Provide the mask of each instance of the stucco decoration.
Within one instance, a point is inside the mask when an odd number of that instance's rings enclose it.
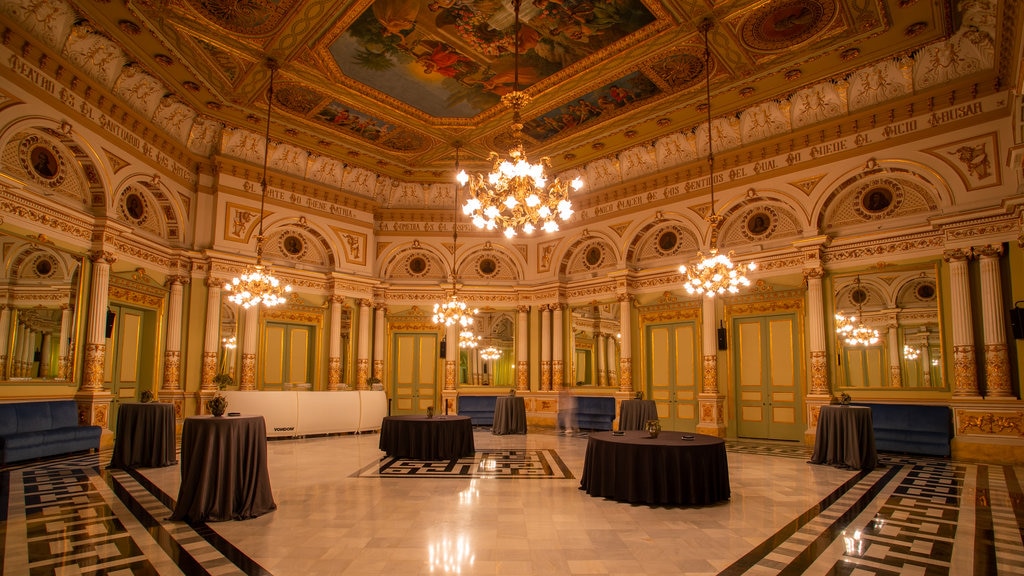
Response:
[[[336,228],[332,227],[332,230],[340,241],[346,264],[352,264],[362,266],[366,264],[366,254],[367,234],[351,229]]]
[[[740,120],[734,116],[725,118],[716,118],[712,120],[712,145],[715,153],[742,145],[742,139],[740,133]],[[702,123],[695,128],[696,148],[699,156],[707,156],[708,152],[708,123]]]
[[[166,240],[168,238],[167,227],[159,202],[146,188],[137,184],[130,184],[121,190],[116,200],[115,207],[116,218],[132,227],[136,231],[143,231],[157,238]]]
[[[800,237],[802,232],[798,217],[787,206],[781,203],[764,201],[744,206],[728,214],[719,236],[719,245],[723,248],[735,248],[740,249],[753,243],[768,246],[781,243],[788,246],[794,239]]]
[[[324,268],[333,268],[333,255],[330,251],[323,236],[316,231],[297,224],[288,224],[280,226],[276,226],[266,233],[264,248],[264,255],[271,260],[287,261],[290,267],[294,267],[298,263]]]
[[[307,162],[306,177],[311,180],[336,188],[344,188],[344,179],[345,168],[344,164],[332,158],[310,154]]]
[[[628,264],[637,269],[642,269],[652,266],[664,266],[666,258],[678,257],[681,262],[684,257],[688,258],[700,248],[700,244],[693,232],[686,229],[680,224],[676,222],[667,222],[654,226],[640,235],[631,254]]]
[[[790,50],[796,45],[807,41],[824,31],[835,16],[838,9],[834,0],[772,0],[753,12],[743,20],[740,30],[740,37],[743,43],[756,51],[771,52]]]
[[[89,200],[86,180],[77,168],[78,163],[69,160],[74,156],[58,141],[48,138],[38,133],[24,132],[15,135],[8,141],[2,152],[3,171],[9,174],[19,176],[26,181],[45,188],[54,193],[64,202],[70,202],[80,208],[85,207]]]
[[[445,264],[438,255],[419,246],[418,242],[413,242],[391,254],[382,267],[382,277],[389,280],[413,279],[422,280],[433,280],[439,282],[447,282],[449,262]]]
[[[754,106],[743,111],[740,117],[740,133],[744,143],[750,143],[791,131],[789,113],[790,101],[769,101]]]
[[[909,175],[891,173],[874,175],[854,182],[844,189],[838,192],[823,214],[824,221],[828,222],[823,231],[828,232],[848,226],[888,219],[927,214],[936,211],[939,205],[936,193],[922,182]]]
[[[187,143],[189,150],[195,154],[208,157],[213,153],[217,144],[220,140],[223,125],[219,122],[203,116],[198,116],[193,119]]]
[[[994,25],[990,26],[987,11],[975,8],[967,10],[983,28],[965,23],[956,34],[946,40],[941,40],[927,46],[915,56],[914,79],[916,88],[921,89],[953,80],[993,66],[994,62]],[[970,2],[971,5],[984,4],[980,2]]]
[[[654,145],[658,168],[662,169],[681,164],[696,158],[695,140],[692,134],[674,133],[657,140]]]
[[[443,182],[438,183],[432,183],[426,186],[426,195],[424,199],[424,206],[431,207],[442,209],[448,209],[454,211],[456,202],[455,197],[455,183]]]
[[[487,243],[488,247],[473,250],[464,257],[460,256],[460,261],[458,265],[458,274],[460,281],[467,282],[475,280],[521,280],[523,276],[516,265],[512,257],[499,249]]]
[[[849,110],[853,111],[875,105],[894,98],[913,93],[912,67],[913,61],[908,58],[901,59],[885,61],[855,72],[849,77]]]
[[[173,97],[162,98],[153,116],[154,122],[168,132],[170,136],[182,143],[188,143],[192,126],[197,115],[195,110]]]
[[[372,195],[376,186],[377,176],[374,172],[359,167],[346,166],[343,171],[342,186],[346,191],[357,193],[368,197]]]
[[[622,177],[619,167],[618,161],[608,158],[602,158],[590,163],[586,167],[586,176],[585,181],[591,189],[599,189],[603,187],[615,185],[621,183]]]
[[[923,150],[927,153],[941,160],[950,166],[956,171],[967,190],[972,190],[999,185],[1001,181],[998,142],[997,135],[993,132],[979,137],[961,140]]]
[[[302,177],[306,177],[306,169],[308,160],[309,152],[301,148],[285,143],[272,143],[270,147],[270,157],[268,167],[297,176]]]
[[[264,152],[264,137],[251,131],[237,128],[227,128],[222,131],[221,152],[227,155],[256,164],[262,164]]]
[[[98,33],[88,23],[84,23],[76,26],[72,29],[65,44],[64,51],[67,57],[93,79],[101,83],[108,89],[112,89],[128,60],[127,56],[123,52],[118,45],[108,38]]]
[[[573,275],[585,273],[591,273],[616,268],[617,260],[614,248],[604,239],[597,236],[578,242],[564,260],[563,269],[564,274]]]
[[[619,163],[621,170],[623,179],[627,179],[640,176],[654,172],[657,168],[656,156],[654,147],[649,145],[642,145],[625,150],[619,154]]]
[[[847,109],[847,93],[849,85],[846,81],[836,82],[828,81],[798,91],[790,97],[791,124],[794,129],[809,125],[845,114]]]
[[[78,15],[66,2],[55,0],[6,0],[0,3],[0,11],[8,15],[21,24],[29,33],[45,42],[51,48],[59,50],[68,36]]]
[[[114,83],[114,91],[132,108],[147,118],[153,117],[161,100],[167,93],[166,87],[156,78],[147,73],[140,67],[133,65],[127,65]]]
[[[425,188],[421,183],[404,182],[388,177],[378,177],[377,182],[377,189],[374,196],[385,208],[421,208],[425,206]]]

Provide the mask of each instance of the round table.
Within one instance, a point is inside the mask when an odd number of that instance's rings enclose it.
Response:
[[[831,465],[844,468],[868,470],[875,468],[878,464],[873,428],[871,408],[863,406],[835,405],[823,405],[820,409],[813,453],[809,463]]]
[[[188,417],[184,420],[181,443],[181,481],[176,505],[170,519],[187,521],[192,523],[254,518],[277,508],[272,493],[267,465],[266,434],[265,422],[263,416],[217,417],[205,415]]]
[[[580,488],[592,496],[608,498],[624,502],[657,505],[706,505],[729,499],[731,494],[730,489],[727,456],[723,439],[706,435],[664,431],[656,438],[650,438],[646,431],[626,431],[620,435],[610,432],[593,433],[589,436]],[[684,434],[692,439],[683,439]]]
[[[174,408],[171,403],[123,403],[118,408],[116,434],[109,468],[162,467],[177,464],[175,448],[175,417]]]
[[[496,435],[515,434],[527,434],[527,429],[525,403],[524,398],[511,396],[500,396],[496,398],[493,424],[492,425],[492,433]]]
[[[659,420],[655,401],[651,400],[631,399],[633,400],[623,400],[620,405],[620,413],[618,426],[618,430],[644,430],[648,420]]]
[[[471,416],[436,416],[430,419],[423,415],[386,416],[382,421],[379,448],[389,456],[397,458],[420,460],[448,460],[474,456],[475,452]]]

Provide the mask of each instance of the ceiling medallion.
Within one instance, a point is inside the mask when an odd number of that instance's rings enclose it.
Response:
[[[464,213],[471,216],[474,226],[488,230],[501,229],[507,238],[513,238],[520,230],[529,234],[538,228],[549,233],[559,230],[557,220],[566,221],[573,213],[569,190],[578,191],[584,183],[577,177],[567,184],[556,177],[549,185],[544,171],[551,168],[548,157],[541,158],[539,163],[529,163],[523,146],[521,108],[529,103],[530,97],[519,89],[519,13],[521,0],[513,0],[515,20],[514,25],[515,48],[513,54],[514,73],[513,90],[502,97],[501,102],[512,109],[513,115],[511,129],[512,146],[508,152],[509,159],[504,159],[497,152],[491,152],[492,170],[486,177],[482,174],[467,175],[460,172],[460,182],[469,184],[469,197],[463,207]]]
[[[811,39],[823,31],[836,15],[837,9],[835,0],[772,0],[754,12],[741,23],[740,34],[743,42],[753,49],[766,52],[773,52],[790,50],[796,45]]]
[[[859,48],[850,48],[843,51],[840,55],[841,60],[846,61],[850,61],[860,56],[861,52]]]

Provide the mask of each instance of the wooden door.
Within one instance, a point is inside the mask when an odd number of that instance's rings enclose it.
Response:
[[[271,390],[283,389],[285,384],[294,385],[310,384],[311,390],[315,378],[313,368],[315,353],[314,346],[316,339],[314,326],[267,322],[265,330],[265,341],[263,357],[263,388]]]
[[[803,433],[800,384],[802,371],[799,361],[798,318],[795,313],[768,316],[755,316],[735,318],[732,324],[736,344],[733,356],[736,392],[737,436],[749,438],[788,440],[800,440]]]
[[[428,406],[438,407],[438,384],[440,380],[440,368],[438,348],[438,336],[434,333],[393,333],[391,361],[393,378],[392,387],[392,415],[426,413]]]
[[[113,431],[116,426],[118,406],[123,401],[136,401],[143,390],[149,390],[155,392],[159,385],[152,381],[156,359],[153,354],[143,355],[143,349],[153,349],[153,328],[151,318],[152,312],[112,304],[107,308],[115,315],[107,345],[104,360],[104,382],[110,389],[113,396],[108,423]]]
[[[648,325],[645,331],[645,345],[648,352],[646,369],[649,398],[655,401],[663,429],[681,431],[695,431],[698,419],[697,402],[700,378],[699,347],[699,334],[695,321],[666,324]]]

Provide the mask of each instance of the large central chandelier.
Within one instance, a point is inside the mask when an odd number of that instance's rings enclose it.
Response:
[[[458,278],[457,273],[457,236],[459,191],[463,182],[460,176],[459,181],[460,186],[455,196],[455,216],[453,220],[453,239],[451,272],[452,290],[449,300],[445,302],[435,303],[432,318],[434,323],[449,326],[457,324],[464,328],[471,326],[474,320],[473,316],[479,311],[475,309],[470,309],[468,305],[458,298],[457,291]],[[456,146],[456,171],[459,171],[459,147]]]
[[[538,227],[547,233],[559,230],[557,220],[567,220],[573,213],[569,192],[581,189],[583,182],[577,177],[567,184],[556,178],[548,187],[544,169],[551,169],[549,157],[541,158],[539,163],[530,163],[523,147],[521,108],[529,103],[530,97],[519,89],[518,57],[519,53],[519,12],[521,0],[512,0],[515,14],[513,59],[514,67],[513,90],[502,96],[501,102],[512,109],[513,115],[511,130],[512,145],[505,160],[496,151],[489,154],[494,166],[489,174],[459,175],[469,182],[469,196],[463,208],[465,214],[471,216],[474,226],[490,230],[501,229],[507,238],[512,238],[520,229],[526,233],[533,233]]]
[[[229,293],[228,300],[247,309],[262,304],[268,308],[286,302],[285,294],[291,291],[291,287],[280,282],[273,274],[269,264],[264,264],[262,260],[264,237],[264,212],[267,187],[267,171],[269,155],[270,127],[274,85],[274,76],[278,66],[276,60],[268,59],[267,66],[270,70],[270,85],[267,96],[268,100],[263,169],[262,173],[260,214],[258,232],[256,239],[256,261],[254,265],[246,266],[241,275],[232,279],[224,288]]]
[[[710,87],[711,76],[710,69],[711,57],[708,34],[714,23],[707,17],[700,26],[703,36],[705,51],[706,103],[708,131],[708,153],[710,200],[711,204],[710,211],[705,219],[711,226],[711,246],[707,256],[700,250],[697,254],[697,263],[691,266],[679,265],[679,272],[685,276],[684,287],[688,293],[712,297],[717,294],[736,293],[741,286],[749,286],[750,282],[746,276],[746,272],[756,269],[756,263],[738,264],[733,263],[734,252],[730,251],[725,255],[719,253],[717,248],[718,230],[724,218],[715,212],[714,186],[714,156],[712,138],[711,92]]]

